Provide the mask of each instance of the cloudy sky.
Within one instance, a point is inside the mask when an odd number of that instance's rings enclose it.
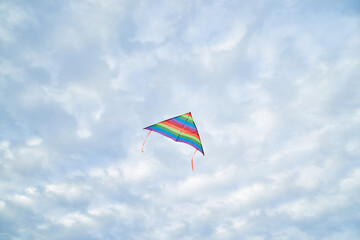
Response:
[[[72,240],[125,239],[166,239],[331,240],[360,239],[360,3],[356,0],[256,0],[252,1],[234,0],[186,0],[180,1],[106,0],[52,1],[0,0],[0,239]],[[144,153],[139,152],[147,133],[142,127],[191,111],[198,128],[206,155],[196,154],[194,160],[195,173],[191,169],[190,162],[194,149],[186,144],[177,143],[156,133],[149,135]]]

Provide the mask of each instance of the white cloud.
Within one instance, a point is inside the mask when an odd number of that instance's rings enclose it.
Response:
[[[26,142],[28,146],[36,146],[40,145],[43,141],[40,137],[31,137],[33,138],[29,138]]]
[[[340,182],[340,189],[343,191],[351,192],[356,193],[356,191],[360,189],[360,169],[355,169],[350,176],[344,179]]]
[[[299,171],[299,176],[296,182],[299,186],[306,188],[312,189],[317,187],[319,183],[324,176],[323,177],[324,171],[324,169],[320,167],[314,166],[310,166],[304,168]]]
[[[109,204],[111,205],[107,205],[99,207],[95,207],[88,209],[87,213],[94,217],[111,216],[112,216],[116,218],[126,219],[130,221],[139,213],[136,209],[132,209],[128,206],[123,204]]]
[[[8,61],[5,60],[0,63],[0,73],[3,79],[10,79],[17,82],[19,81],[23,81],[24,79],[24,74],[23,70],[19,67],[17,67],[12,64]]]
[[[19,239],[51,237],[55,239],[204,239],[356,239],[360,236],[357,227],[360,171],[356,165],[360,154],[358,128],[360,120],[358,85],[359,73],[359,18],[353,0],[338,4],[332,1],[328,4],[298,1],[218,1],[214,2],[190,1],[110,1],[82,0],[42,3],[19,1],[15,5],[7,1],[1,3],[0,52],[0,120],[0,237]],[[150,137],[144,153],[139,152],[146,133],[141,129],[147,125],[185,112],[192,111],[203,142],[206,156],[195,155],[195,172],[191,172],[190,161],[193,151],[190,146],[169,140],[158,134]]]
[[[0,211],[4,209],[5,209],[6,205],[5,202],[1,201],[0,202]]]
[[[54,184],[49,184],[45,186],[45,194],[51,197],[52,196],[57,198],[64,199],[70,201],[76,201],[81,200],[87,197],[88,193],[92,190],[92,187],[87,185],[83,185],[67,183],[58,183]]]
[[[281,240],[292,239],[307,240],[311,240],[315,239],[314,237],[305,232],[298,229],[294,227],[290,227],[283,230],[278,231],[273,234],[273,238],[271,239],[277,239]]]
[[[216,52],[227,51],[235,50],[233,49],[239,44],[246,32],[246,30],[243,25],[237,24],[232,31],[226,34],[223,39],[216,43],[210,48]]]
[[[265,105],[270,103],[271,101],[271,96],[266,91],[262,85],[258,84],[247,83],[245,84],[241,84],[234,82],[233,82],[227,85],[227,91],[232,100],[236,103],[249,103],[259,105]]]
[[[79,138],[87,138],[91,137],[92,133],[91,129],[91,125],[100,120],[104,111],[104,107],[100,96],[95,90],[77,85],[68,85],[65,89],[61,88],[47,87],[43,87],[46,94],[48,100],[57,102],[67,113],[75,117],[76,121],[77,119],[78,127],[76,133]]]
[[[64,227],[70,228],[74,226],[75,225],[84,225],[88,227],[91,227],[94,223],[94,222],[91,218],[87,216],[77,212],[73,212],[73,213],[66,214],[65,216],[61,216],[57,219],[54,219],[53,221],[60,224],[66,226]]]
[[[350,176],[340,181],[339,185],[327,190],[325,193],[320,193],[310,199],[303,198],[292,202],[286,203],[274,209],[270,209],[266,212],[272,216],[275,214],[285,214],[292,218],[296,220],[304,220],[308,219],[319,218],[329,213],[340,211],[349,207],[354,203],[352,194],[359,189],[360,186],[357,181],[360,175],[357,168]],[[347,193],[352,192],[349,194]]]
[[[26,176],[32,175],[38,171],[46,169],[49,165],[49,152],[45,147],[41,145],[41,139],[33,138],[29,138],[24,145],[20,144],[15,144],[5,141],[0,143],[0,157],[2,154],[2,158],[0,161],[0,166],[2,166],[3,172],[3,176],[14,178],[22,178]]]
[[[115,65],[118,69],[117,71],[118,75],[110,80],[111,86],[114,90],[122,90],[126,91],[135,92],[137,98],[139,98],[136,93],[138,89],[132,89],[137,85],[133,83],[140,82],[148,82],[147,77],[142,74],[156,65],[157,65],[157,60],[154,54],[149,54],[145,52],[141,52],[139,53],[135,53],[129,56],[122,54],[118,56],[116,61],[111,64]]]
[[[12,159],[14,158],[14,154],[13,153],[10,149],[10,142],[6,141],[4,141],[0,143],[0,150],[2,150],[5,159]]]
[[[10,201],[14,202],[15,204],[19,204],[19,205],[27,207],[31,207],[32,204],[33,206],[33,202],[31,198],[27,196],[23,195],[19,195],[17,194],[15,195],[14,195],[10,197]]]
[[[329,211],[331,212],[332,210],[337,208],[342,207],[346,204],[346,197],[339,195],[335,195],[325,196],[321,195],[312,200],[308,199],[302,199],[291,202],[283,205],[274,210],[270,210],[269,213],[271,215],[275,213],[280,214],[286,214],[291,218],[297,220],[303,220],[321,217]]]
[[[156,175],[160,168],[159,164],[157,161],[150,159],[143,159],[139,161],[127,161],[120,164],[119,169],[119,170],[124,178],[125,181],[135,182],[139,181],[143,181],[150,178],[155,175]],[[109,173],[115,173],[111,171],[110,171]]]
[[[4,42],[11,42],[15,40],[17,36],[14,36],[15,29],[21,27],[25,22],[30,20],[30,17],[29,10],[24,8],[19,7],[12,3],[7,1],[5,1],[0,4],[0,20],[3,24],[0,27],[0,39]]]

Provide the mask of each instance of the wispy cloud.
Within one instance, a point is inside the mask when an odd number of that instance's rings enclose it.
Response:
[[[49,2],[3,1],[0,5],[0,191],[0,239],[141,239],[356,239],[360,236],[359,228],[360,126],[359,57],[360,45],[359,4],[355,1],[234,1],[152,1],[105,1],[84,0],[80,1]],[[148,138],[144,154],[139,151],[146,134],[143,127],[192,110],[207,156],[194,155],[195,174],[191,170],[190,161],[193,151],[188,145],[175,143],[155,133]]]

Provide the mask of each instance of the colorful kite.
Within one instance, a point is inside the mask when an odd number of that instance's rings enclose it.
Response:
[[[194,172],[193,162],[193,158],[196,152],[196,151],[200,151],[204,156],[204,151],[201,142],[197,129],[192,117],[191,112],[172,118],[163,121],[145,128],[144,129],[150,130],[142,146],[142,153],[147,138],[152,131],[159,133],[178,142],[182,142],[190,145],[196,149],[191,160],[192,169]]]

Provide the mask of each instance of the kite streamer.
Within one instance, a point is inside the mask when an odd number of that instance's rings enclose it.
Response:
[[[142,145],[142,147],[141,152],[145,152],[143,151],[144,147],[145,144],[147,139],[151,132],[151,130],[150,130],[145,139]]]
[[[194,172],[193,159],[193,158],[197,150],[198,149],[196,149],[192,157],[191,162],[192,169]]]

